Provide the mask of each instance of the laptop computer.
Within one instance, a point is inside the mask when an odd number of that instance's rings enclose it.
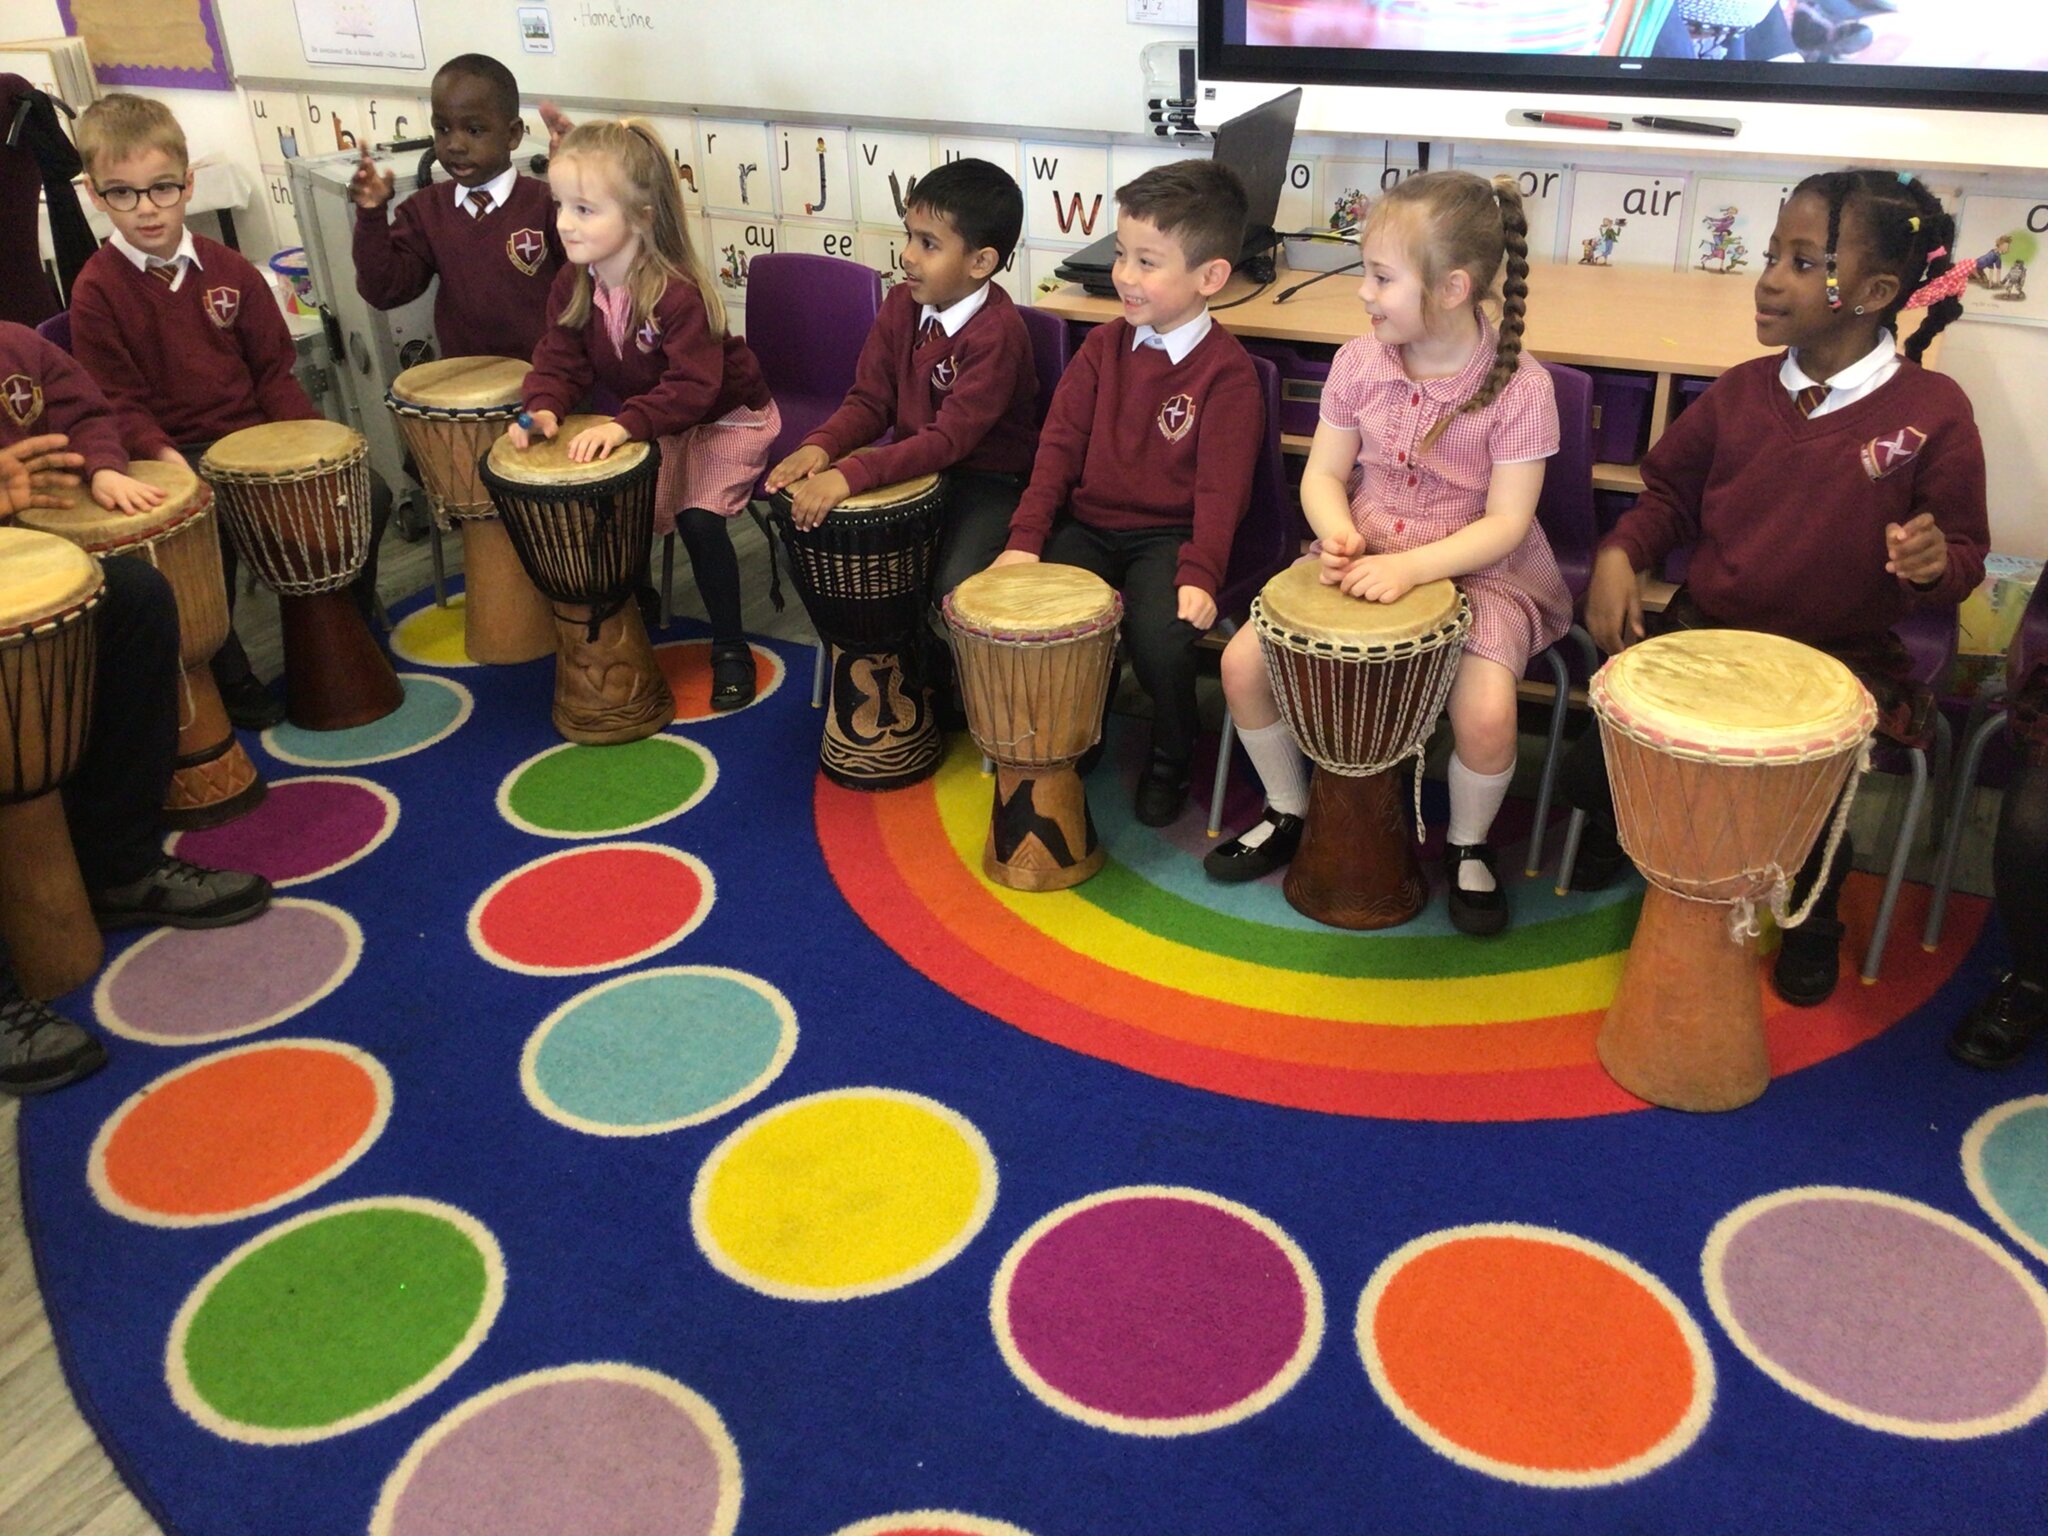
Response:
[[[1297,88],[1218,126],[1212,158],[1236,172],[1245,189],[1248,205],[1245,243],[1237,264],[1241,269],[1258,260],[1268,260],[1277,238],[1273,227],[1303,91]],[[1113,231],[1064,260],[1054,271],[1059,279],[1080,284],[1087,292],[1109,296],[1115,292],[1111,273],[1116,249]]]

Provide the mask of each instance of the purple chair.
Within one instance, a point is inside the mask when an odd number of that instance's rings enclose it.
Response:
[[[1864,983],[1876,980],[1908,862],[1929,792],[1930,770],[1927,752],[1920,747],[1904,748],[1880,738],[1873,741],[1872,766],[1877,772],[1906,772],[1910,777],[1908,796],[1895,839],[1885,885],[1861,971]],[[1914,611],[1893,627],[1909,653],[1911,679],[1934,689],[1938,695],[1953,666],[1957,652],[1958,626],[1954,610],[1940,612]],[[1932,779],[1937,782],[1948,770],[1953,738],[1946,716],[1935,710],[1936,742]],[[1952,855],[1944,848],[1941,861],[1948,863]]]
[[[1296,515],[1287,481],[1281,446],[1279,368],[1268,358],[1254,354],[1251,359],[1257,374],[1266,415],[1266,434],[1256,463],[1247,512],[1237,528],[1224,580],[1216,596],[1219,617],[1211,632],[1232,636],[1247,618],[1251,600],[1267,582],[1297,558]],[[1226,710],[1219,742],[1207,829],[1210,838],[1219,835],[1236,727]]]
[[[35,328],[39,335],[69,354],[72,350],[72,339],[71,324],[67,308],[49,316],[38,323]]]
[[[1032,342],[1038,386],[1035,415],[1036,422],[1042,425],[1047,416],[1054,391],[1069,359],[1071,342],[1067,323],[1056,315],[1028,304],[1017,306]]]
[[[1929,951],[1937,949],[1970,800],[1986,747],[2009,723],[2003,695],[2004,679],[2002,675],[1989,683],[1979,702],[1990,711],[1969,731],[1957,771],[1922,945]],[[2012,671],[2023,679],[2036,667],[2048,662],[2048,576],[2037,582],[2012,644]]]

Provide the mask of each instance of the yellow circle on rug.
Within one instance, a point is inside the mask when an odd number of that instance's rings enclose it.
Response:
[[[715,1148],[699,1172],[692,1198],[692,1225],[697,1241],[714,1267],[744,1286],[789,1300],[834,1300],[876,1294],[909,1284],[937,1270],[963,1250],[986,1222],[995,1201],[997,1177],[993,1156],[983,1135],[955,1110],[919,1094],[864,1086],[826,1092],[790,1101],[748,1120]]]
[[[390,636],[391,650],[413,664],[448,668],[477,666],[468,655],[465,636],[465,596],[456,592],[444,607],[429,602],[397,623]]]

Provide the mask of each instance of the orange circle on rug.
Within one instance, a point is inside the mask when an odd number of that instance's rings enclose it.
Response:
[[[181,1067],[142,1088],[110,1116],[92,1145],[88,1178],[101,1203],[119,1214],[151,1225],[194,1226],[239,1219],[275,1208],[329,1181],[360,1157],[387,1123],[392,1099],[391,1078],[379,1062],[355,1047],[332,1041],[302,1039],[263,1042],[222,1052]]]
[[[1704,1335],[1669,1288],[1620,1253],[1565,1233],[1512,1223],[1435,1232],[1406,1245],[1379,1266],[1360,1301],[1356,1340],[1374,1386],[1400,1420],[1440,1453],[1468,1467],[1516,1482],[1553,1487],[1593,1486],[1627,1481],[1668,1463],[1695,1440],[1711,1409],[1714,1374]]]
[[[472,942],[485,959],[506,969],[536,975],[578,974],[613,969],[666,950],[702,923],[715,897],[712,871],[693,855],[653,843],[613,842],[546,855],[505,875],[482,894],[471,909],[468,925]]]
[[[712,677],[709,639],[670,642],[654,648],[656,659],[674,697],[678,724],[719,718],[738,711],[713,711],[710,704]],[[782,658],[762,646],[749,645],[754,665],[755,697],[743,709],[763,700],[780,686],[786,671]]]

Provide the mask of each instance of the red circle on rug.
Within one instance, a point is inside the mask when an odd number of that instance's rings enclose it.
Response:
[[[575,973],[608,969],[647,957],[674,944],[703,920],[713,900],[712,872],[693,856],[651,843],[612,843],[548,855],[509,874],[479,898],[470,916],[471,939],[486,958],[509,969],[538,973]]]

